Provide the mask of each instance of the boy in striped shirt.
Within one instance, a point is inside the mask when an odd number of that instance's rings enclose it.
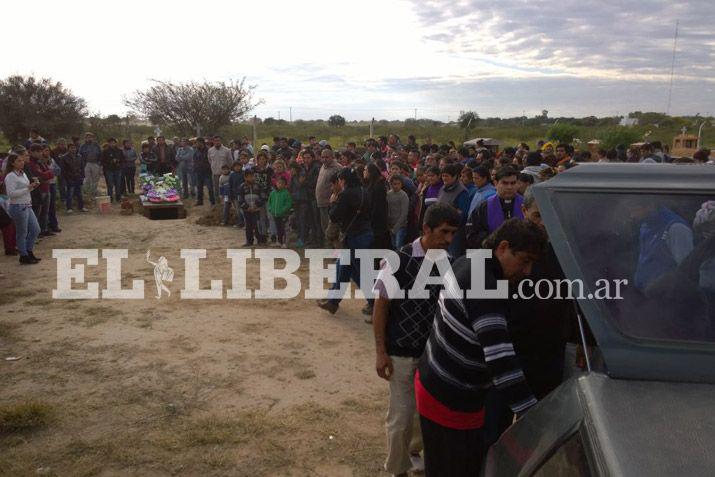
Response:
[[[483,429],[485,397],[490,388],[495,387],[518,418],[537,402],[526,382],[509,335],[506,318],[509,293],[507,286],[501,298],[465,298],[465,293],[472,289],[473,268],[484,277],[484,289],[488,292],[497,289],[498,283],[506,280],[515,283],[530,274],[532,264],[545,250],[546,238],[542,229],[530,222],[513,219],[507,221],[483,242],[484,248],[491,249],[493,257],[484,261],[484,270],[479,270],[467,254],[452,265],[453,276],[447,278],[445,288],[440,294],[435,320],[415,378],[415,393],[422,430],[425,454],[425,469],[427,477],[446,475],[454,477],[478,474],[487,448]]]

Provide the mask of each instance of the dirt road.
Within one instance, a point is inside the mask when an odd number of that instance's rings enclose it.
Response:
[[[0,404],[7,408],[33,400],[43,411],[39,428],[0,434],[0,475],[109,476],[113,475],[358,476],[379,475],[384,451],[383,414],[386,403],[386,386],[375,376],[371,328],[362,321],[360,300],[346,300],[335,317],[317,308],[312,300],[180,300],[178,292],[184,285],[182,248],[207,248],[208,258],[201,261],[201,286],[207,288],[211,279],[223,279],[227,289],[232,271],[225,249],[240,247],[244,232],[231,227],[206,227],[196,224],[196,213],[183,220],[151,221],[139,215],[121,216],[116,211],[108,216],[90,214],[61,217],[62,234],[42,240],[35,253],[45,259],[37,266],[19,266],[15,257],[0,257],[0,304]],[[145,279],[144,300],[53,300],[51,292],[56,282],[56,261],[51,258],[52,248],[128,248],[130,257],[123,261],[123,286],[128,287],[133,279]],[[150,248],[153,260],[163,254],[175,271],[171,297],[154,298],[153,266],[144,260]],[[86,267],[86,279],[105,283],[106,267],[102,259],[97,267]],[[258,286],[258,261],[248,262],[248,287]],[[299,273],[305,281],[308,271],[304,263]]]

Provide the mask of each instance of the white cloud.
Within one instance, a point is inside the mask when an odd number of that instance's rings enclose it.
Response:
[[[52,76],[88,100],[91,108],[104,114],[125,112],[121,97],[146,86],[151,78],[179,81],[241,78],[258,85],[256,95],[266,101],[255,113],[286,117],[291,106],[294,118],[316,118],[339,112],[349,119],[411,117],[416,107],[419,116],[446,119],[462,109],[475,109],[488,116],[540,111],[542,107],[569,115],[610,114],[632,110],[664,110],[667,93],[674,23],[679,17],[681,25],[676,71],[673,113],[715,112],[715,97],[712,93],[715,70],[715,15],[709,0],[684,2],[650,1],[601,2],[597,0],[523,1],[518,0],[422,1],[280,1],[240,2],[150,1],[102,2],[37,0],[31,9],[16,1],[4,6],[6,18],[31,20],[6,22],[3,38],[15,40],[16,48],[5,48],[0,77],[15,73]]]

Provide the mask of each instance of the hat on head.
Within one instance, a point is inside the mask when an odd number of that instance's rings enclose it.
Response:
[[[318,144],[322,147],[324,147],[328,145],[328,142],[325,140],[320,140]]]
[[[270,149],[268,145],[264,144],[265,145],[262,145],[260,149],[263,151],[269,151]]]

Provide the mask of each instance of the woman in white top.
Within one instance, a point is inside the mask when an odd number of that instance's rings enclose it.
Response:
[[[15,222],[17,245],[20,255],[19,260],[21,264],[36,264],[41,260],[33,255],[34,244],[40,232],[39,224],[32,208],[31,191],[40,185],[36,178],[31,182],[24,172],[24,165],[29,156],[26,149],[18,149],[7,157],[5,164],[5,188],[10,201],[9,214]]]

